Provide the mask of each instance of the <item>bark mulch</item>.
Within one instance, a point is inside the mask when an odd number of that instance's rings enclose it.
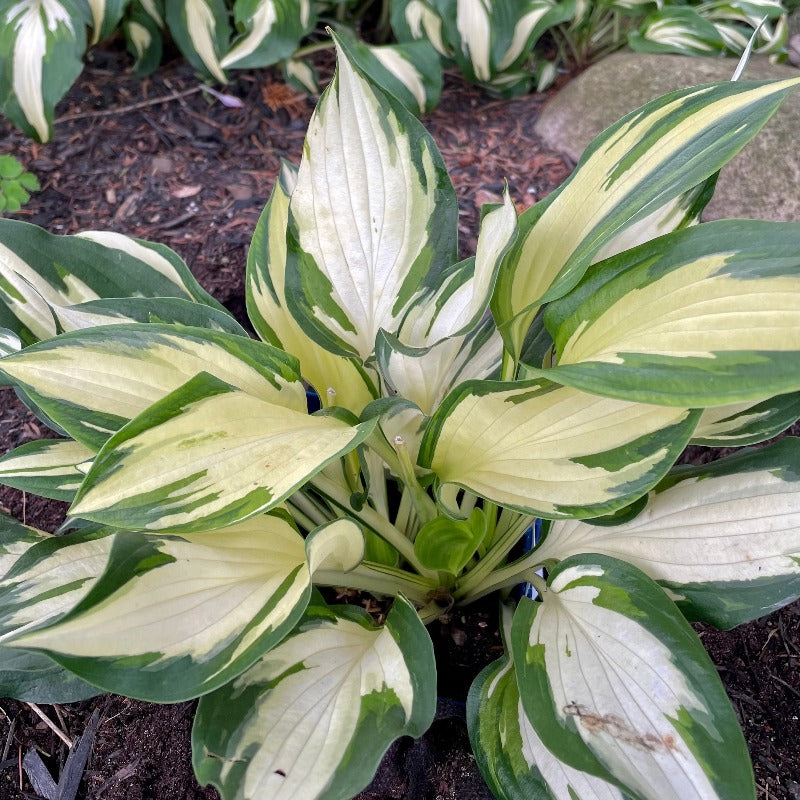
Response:
[[[201,90],[189,66],[182,62],[170,63],[145,80],[123,76],[126,56],[114,51],[95,50],[92,62],[59,108],[60,118],[53,144],[32,144],[0,119],[0,151],[16,154],[39,178],[43,188],[16,217],[65,234],[87,229],[111,229],[167,244],[181,254],[201,283],[245,323],[243,277],[249,238],[278,171],[281,157],[297,162],[313,101],[286,88],[273,70],[240,74],[226,90],[243,101],[243,108],[229,108]],[[216,800],[216,790],[198,787],[190,767],[191,702],[160,707],[111,695],[83,702],[41,708],[52,728],[28,705],[0,699],[0,799],[9,800],[36,797],[21,763],[27,751],[34,746],[55,779],[64,765],[68,747],[52,727],[70,741],[85,731],[94,710],[99,710],[99,726],[77,796],[79,800]],[[534,95],[508,102],[492,100],[448,74],[442,104],[424,120],[443,153],[459,197],[462,256],[474,252],[479,207],[500,200],[504,178],[520,210],[543,197],[566,178],[573,165],[561,154],[547,150],[533,135],[533,124],[546,96]],[[728,632],[697,627],[737,710],[754,762],[760,800],[800,800],[800,604],[796,603],[761,620]],[[373,784],[359,796],[363,800],[491,800],[468,747],[463,704],[471,678],[501,652],[495,611],[490,603],[458,611],[431,627],[439,664],[439,714],[430,732],[420,740],[401,739],[390,749]],[[6,388],[0,389],[0,441],[3,451],[47,433]],[[32,525],[53,531],[63,519],[65,506],[0,487],[0,508]]]

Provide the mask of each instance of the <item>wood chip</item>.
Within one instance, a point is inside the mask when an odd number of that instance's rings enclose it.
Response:
[[[179,187],[171,192],[171,196],[179,199],[183,199],[195,196],[201,192],[203,188],[203,186],[199,184],[195,185],[188,185]]]
[[[46,800],[57,800],[57,785],[53,779],[38,753],[35,749],[31,748],[26,753],[22,762],[22,766],[34,790]]]

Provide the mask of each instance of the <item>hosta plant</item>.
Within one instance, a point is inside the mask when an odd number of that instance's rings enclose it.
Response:
[[[534,56],[534,49],[545,32],[574,19],[576,8],[575,0],[392,0],[392,26],[399,41],[427,41],[446,62],[454,62],[467,80],[482,86],[493,94],[508,97],[526,93],[534,85],[540,89],[549,84],[555,76],[554,65],[543,58]]]
[[[719,678],[688,620],[731,628],[800,596],[800,445],[791,437],[699,467],[673,466],[687,444],[754,444],[773,437],[800,416],[800,224],[736,220],[696,224],[719,168],[748,142],[800,81],[713,84],[674,92],[625,117],[595,140],[566,184],[519,216],[510,196],[483,211],[475,256],[458,261],[456,196],[434,141],[399,101],[385,94],[340,48],[337,71],[310,123],[300,166],[284,165],[254,234],[247,265],[247,305],[257,342],[195,283],[182,261],[166,248],[105,231],[62,237],[19,222],[0,221],[1,375],[58,437],[25,444],[0,459],[0,477],[9,485],[71,502],[67,535],[50,535],[5,518],[0,536],[0,693],[34,701],[66,701],[106,690],[161,703],[200,697],[193,733],[194,766],[200,782],[215,784],[225,800],[350,798],[367,784],[394,738],[422,734],[435,716],[436,668],[425,623],[494,591],[501,599],[505,654],[476,677],[467,704],[474,755],[494,795],[506,799],[753,800],[754,785],[744,740]],[[388,612],[382,625],[323,588],[344,586],[379,596]],[[542,534],[534,548],[514,551],[539,519]],[[513,592],[523,582],[535,587],[535,599]],[[309,412],[308,388],[322,407]]]
[[[760,0],[754,3],[747,0],[710,0],[702,3],[686,5],[681,4],[662,6],[652,11],[637,29],[628,35],[628,42],[634,50],[645,52],[660,52],[697,55],[740,54],[745,50],[752,34],[756,31],[755,52],[774,56],[785,55],[788,41],[787,10],[779,0]]]
[[[595,3],[584,0],[392,0],[392,24],[399,41],[428,41],[444,60],[455,62],[463,76],[494,94],[508,97],[528,91],[533,86],[540,91],[553,81],[559,69],[581,67],[627,45],[638,51],[712,56],[742,54],[756,29],[755,51],[785,58],[787,50],[787,13],[780,0],[711,0],[707,2],[686,2],[682,0],[607,0]]]
[[[164,39],[170,37],[203,79],[226,84],[233,70],[281,64],[287,79],[308,91],[316,92],[316,75],[303,55],[320,47],[319,42],[301,47],[303,40],[334,15],[339,22],[354,27],[370,4],[357,4],[352,0],[338,0],[334,3],[305,0],[168,0],[32,0],[5,0],[0,3],[0,110],[28,135],[44,143],[52,138],[54,109],[81,72],[86,49],[121,29],[134,60],[133,70],[140,75],[153,70],[161,62]],[[426,43],[371,45],[361,42],[353,44],[353,57],[372,74],[374,79],[398,96],[417,113],[430,109],[437,103],[442,81],[437,56]],[[388,0],[373,4],[388,6]]]

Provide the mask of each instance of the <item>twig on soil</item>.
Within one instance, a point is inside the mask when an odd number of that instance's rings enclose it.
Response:
[[[204,86],[196,86],[189,89],[156,98],[151,99],[124,106],[114,108],[63,115],[55,120],[55,124],[81,119],[121,115],[144,108],[181,99],[187,96],[203,91]]]
[[[188,108],[188,105],[183,98],[185,95],[180,91],[174,89],[172,83],[164,76],[163,81],[164,85],[173,92],[178,102],[184,109]]]
[[[762,656],[770,641],[773,637],[779,633],[779,629],[777,627],[771,629],[764,643],[759,652],[759,659],[760,661]]]
[[[7,760],[10,749],[13,739],[14,734],[16,729],[17,720],[15,717],[11,722],[9,729],[8,735],[3,750],[2,757],[0,757],[0,762],[4,762]]]
[[[53,703],[52,707],[60,724],[62,729],[69,735],[69,727],[66,723],[63,716],[62,711],[59,705]]]
[[[793,694],[800,699],[800,692],[788,683],[772,673],[769,673],[771,678],[772,679],[783,686]]]
[[[754,684],[760,693],[762,690],[762,685],[758,675],[754,669],[748,647],[746,641],[742,641],[742,648],[745,658],[746,666],[750,674]]]
[[[792,657],[792,653],[790,651],[790,644],[793,652],[800,654],[800,649],[787,637],[784,625],[783,617],[778,617],[778,623],[784,648],[789,656]]]
[[[73,742],[68,735],[55,725],[36,703],[28,702],[27,704],[31,709],[69,748],[73,748]]]
[[[154,229],[166,231],[180,226],[197,216],[197,211],[187,211],[187,212],[176,217],[154,226]]]
[[[137,758],[132,762],[124,766],[118,770],[97,789],[95,793],[96,800],[98,800],[110,787],[119,782],[127,779],[135,775],[141,759]]]

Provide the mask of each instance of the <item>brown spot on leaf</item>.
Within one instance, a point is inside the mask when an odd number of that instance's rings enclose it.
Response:
[[[563,711],[566,715],[578,717],[582,726],[592,733],[605,733],[621,742],[649,752],[662,752],[677,751],[678,747],[674,735],[668,734],[661,736],[650,732],[646,733],[640,733],[630,726],[628,722],[614,714],[607,714],[603,715],[593,712],[586,707],[573,701],[563,707]]]

